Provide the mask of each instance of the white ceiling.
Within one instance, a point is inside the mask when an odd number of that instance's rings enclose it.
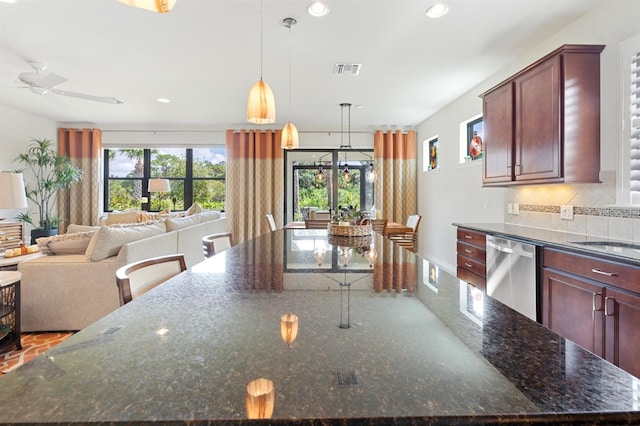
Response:
[[[257,127],[245,121],[248,90],[260,76],[260,0],[179,0],[171,13],[161,15],[124,5],[114,0],[19,0],[14,4],[0,2],[0,104],[62,122],[119,125],[174,126],[178,128],[198,128]],[[271,86],[276,96],[277,124],[268,126],[275,129],[291,119],[301,131],[333,130],[340,129],[340,102],[352,102],[351,130],[414,126],[522,54],[605,0],[447,0],[451,13],[437,20],[427,18],[424,13],[433,0],[327,0],[332,11],[323,18],[310,17],[305,11],[309,0],[263,0],[263,79]],[[47,71],[67,78],[57,89],[118,98],[125,103],[117,106],[51,94],[39,95],[19,86],[18,73],[32,71],[27,61],[38,61],[47,65]],[[362,63],[360,76],[339,76],[332,74],[336,62]],[[299,20],[291,32],[292,77],[291,114],[289,110],[289,31],[281,22],[287,16]],[[168,104],[157,103],[158,96],[173,100]]]

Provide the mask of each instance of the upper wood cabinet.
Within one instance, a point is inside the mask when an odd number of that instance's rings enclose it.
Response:
[[[604,45],[564,45],[558,49],[481,95],[483,102],[484,137],[483,184],[489,186],[566,182],[599,183],[600,159],[600,52],[604,49]]]

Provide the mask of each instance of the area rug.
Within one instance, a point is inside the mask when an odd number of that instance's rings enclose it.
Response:
[[[22,350],[18,350],[14,347],[11,351],[0,354],[0,377],[10,371],[25,363],[42,353],[58,344],[68,337],[74,334],[73,332],[50,332],[46,333],[23,333],[21,337]]]

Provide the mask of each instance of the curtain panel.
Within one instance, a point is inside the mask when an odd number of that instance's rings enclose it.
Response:
[[[392,222],[406,223],[408,216],[417,213],[417,165],[416,132],[412,130],[407,132],[397,131],[386,131],[376,130],[374,134],[374,156],[379,177],[375,187],[376,208],[381,210],[382,217],[387,218]]]
[[[277,223],[282,223],[284,215],[284,154],[280,146],[281,130],[230,130],[226,132],[227,167],[225,211],[229,221],[231,231],[236,242],[240,243],[270,231],[265,215],[271,213]]]
[[[100,204],[102,189],[102,164],[101,160],[102,150],[102,134],[100,129],[74,129],[58,128],[58,152],[62,155],[68,156],[74,166],[84,171],[84,177],[80,182],[70,188],[60,191],[58,195],[58,213],[63,220],[60,227],[60,233],[64,233],[69,224],[98,225],[100,213]]]

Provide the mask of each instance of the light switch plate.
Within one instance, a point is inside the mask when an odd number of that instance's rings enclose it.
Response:
[[[513,214],[513,203],[508,203],[507,206],[507,213],[509,214]]]
[[[513,203],[513,214],[515,215],[519,215],[519,203]]]
[[[574,212],[573,206],[567,205],[564,205],[560,206],[560,218],[564,220],[573,220]]]

